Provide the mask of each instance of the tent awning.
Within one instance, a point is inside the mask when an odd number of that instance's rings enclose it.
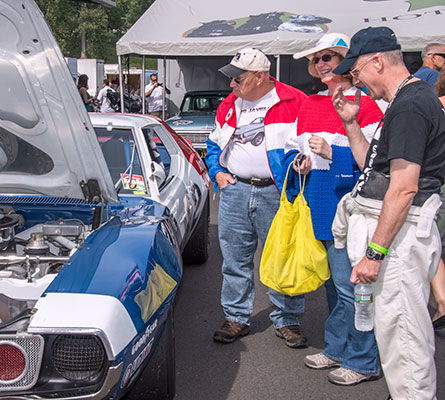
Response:
[[[282,0],[276,0],[272,2],[246,0],[242,1],[236,0],[211,1],[206,0],[157,0],[153,4],[116,44],[117,55],[136,54],[155,57],[174,56],[214,56],[233,55],[238,50],[245,47],[258,47],[267,54],[276,54],[289,55],[313,46],[324,32],[339,32],[351,36],[360,29],[370,26],[388,26],[394,30],[404,51],[420,51],[427,43],[436,42],[445,43],[445,0],[392,0],[382,1],[360,0],[313,0],[309,2]]]

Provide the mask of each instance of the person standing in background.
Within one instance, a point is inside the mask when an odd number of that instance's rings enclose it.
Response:
[[[152,73],[150,77],[150,82],[145,88],[145,96],[147,99],[148,113],[159,118],[162,118],[162,112],[164,92],[170,95],[170,91],[163,83],[159,83],[157,74]]]
[[[100,112],[104,113],[108,113],[113,112],[115,111],[111,105],[110,101],[107,96],[108,89],[109,90],[113,92],[115,91],[109,86],[109,80],[104,78],[103,82],[103,86],[101,90],[100,90],[98,94],[97,99],[101,104]]]
[[[444,262],[445,254],[445,184],[441,188],[440,196],[442,201],[442,204],[439,210],[437,221],[438,228],[441,236],[442,244],[442,258],[439,264],[437,272],[431,283],[432,292],[436,305],[436,311],[432,318],[434,330],[437,330],[445,328],[445,266]],[[435,85],[435,89],[441,103],[445,108],[445,67],[442,67]]]
[[[79,76],[78,81],[77,87],[86,109],[88,113],[92,110],[90,106],[95,100],[95,98],[91,96],[88,92],[88,76],[85,74],[83,74]]]
[[[424,48],[422,52],[422,58],[423,64],[421,68],[414,74],[415,77],[423,80],[429,83],[433,88],[439,75],[439,72],[445,62],[445,45],[438,43],[431,43]]]

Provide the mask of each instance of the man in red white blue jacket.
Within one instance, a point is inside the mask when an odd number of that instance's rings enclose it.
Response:
[[[264,245],[270,226],[279,206],[284,177],[283,170],[284,146],[287,135],[295,129],[299,109],[306,96],[303,92],[280,82],[269,76],[270,62],[264,53],[257,49],[248,48],[239,51],[230,63],[218,70],[231,79],[230,87],[234,90],[220,105],[217,111],[215,131],[208,137],[206,160],[211,178],[220,189],[219,213],[218,225],[220,246],[224,260],[222,268],[223,278],[221,301],[225,316],[225,322],[214,334],[214,340],[223,343],[231,343],[241,336],[248,334],[254,298],[253,257],[259,240]],[[307,347],[307,340],[300,328],[298,318],[304,311],[304,296],[289,297],[269,289],[269,298],[276,308],[270,315],[277,336],[284,339],[289,348]]]

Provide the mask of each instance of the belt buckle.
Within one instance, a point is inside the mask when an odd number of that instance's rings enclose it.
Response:
[[[251,184],[255,186],[257,186],[261,184],[262,183],[262,179],[260,178],[252,177],[251,180]]]

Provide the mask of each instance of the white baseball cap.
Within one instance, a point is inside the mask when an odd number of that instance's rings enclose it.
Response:
[[[226,65],[218,70],[219,71],[230,78],[239,76],[240,75],[247,71],[269,71],[271,63],[265,54],[260,50],[253,48],[246,48],[237,52],[229,64]]]
[[[295,59],[306,57],[310,60],[312,59],[314,54],[325,49],[329,49],[337,53],[342,55],[344,57],[346,54],[350,45],[350,38],[346,35],[338,33],[329,33],[323,35],[316,44],[316,46],[310,49],[300,52],[294,54],[293,57]]]

